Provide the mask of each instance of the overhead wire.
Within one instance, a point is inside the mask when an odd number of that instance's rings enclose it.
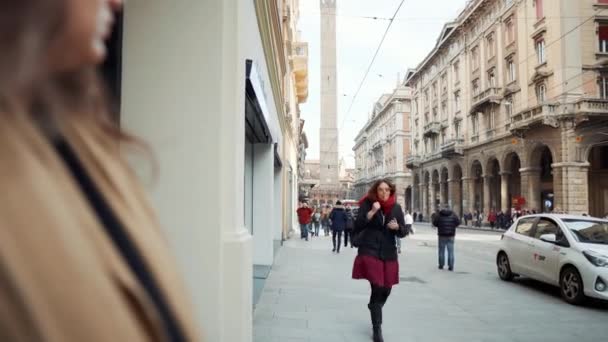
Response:
[[[342,123],[338,127],[338,133],[342,129],[346,120],[350,114],[352,109],[367,78],[382,48],[384,42],[396,17],[397,16],[405,1],[406,0],[401,0],[399,4],[387,26],[372,58],[360,83],[352,99],[347,111],[343,117]],[[337,141],[334,141],[325,152],[330,152],[335,146]],[[339,156],[339,150],[338,153]]]

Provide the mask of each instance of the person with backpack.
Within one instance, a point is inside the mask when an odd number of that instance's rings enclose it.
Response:
[[[360,208],[355,224],[355,229],[353,233],[353,243],[358,249],[358,254],[354,261],[352,279],[365,279],[370,283],[371,293],[368,308],[370,312],[373,331],[373,342],[383,342],[381,326],[382,322],[382,310],[391,292],[393,286],[399,283],[399,271],[398,256],[395,241],[395,237],[404,238],[407,234],[402,207],[396,203],[396,186],[386,178],[375,182],[369,190],[367,195],[360,200]]]
[[[346,209],[347,220],[345,229],[344,234],[344,247],[347,247],[350,240],[350,247],[353,248],[352,241],[352,233],[354,229],[354,220],[355,220],[353,212],[350,206],[347,206]]]
[[[460,225],[460,220],[454,212],[448,208],[445,208],[438,213],[433,221],[433,225],[437,227],[438,241],[438,267],[441,271],[444,267],[445,255],[445,251],[447,248],[448,256],[448,263],[449,271],[453,271],[455,259],[454,254],[454,244],[457,227]]]
[[[333,248],[332,252],[340,253],[341,242],[342,234],[346,228],[347,220],[347,215],[345,209],[342,205],[341,201],[337,201],[335,206],[332,210],[329,216],[331,223],[332,236]]]

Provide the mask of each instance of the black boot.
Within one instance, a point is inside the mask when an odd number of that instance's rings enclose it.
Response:
[[[379,303],[367,304],[370,311],[372,324],[373,328],[373,342],[384,342],[381,329],[382,321],[382,307]]]

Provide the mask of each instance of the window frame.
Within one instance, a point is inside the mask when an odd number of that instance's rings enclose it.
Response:
[[[513,231],[516,234],[526,237],[530,238],[534,238],[535,235],[536,223],[538,221],[539,217],[522,217],[517,221],[517,225]],[[533,221],[529,231],[530,235],[523,234],[523,233],[519,231],[520,226],[524,221],[526,222],[529,220]]]
[[[546,217],[539,217],[535,224],[534,231],[534,235],[533,237],[538,240],[540,240],[540,235],[538,234],[539,230],[539,223],[544,220],[549,222],[553,224],[557,229],[555,233],[556,236],[558,236],[557,231],[561,231],[561,228],[557,222],[550,218]],[[547,233],[543,232],[544,234],[551,234],[551,232]],[[564,235],[563,232],[562,230],[562,235]]]
[[[546,102],[547,100],[547,88],[545,83],[544,82],[536,85],[536,92],[537,100],[538,104],[542,104]]]
[[[608,75],[600,75],[598,78],[598,93],[599,91],[598,97],[601,99],[608,100]]]
[[[515,65],[515,63],[513,59],[509,59],[508,61],[507,59],[507,72],[509,79],[509,83],[517,81],[517,69]]]
[[[605,38],[607,39],[602,40],[602,29],[608,30],[608,22],[598,22],[597,32],[598,48],[598,52],[601,53],[608,53],[608,37]],[[606,0],[607,2],[604,4],[608,5],[608,1],[608,0]]]
[[[535,7],[536,11],[536,19],[539,20],[543,19],[545,16],[544,11],[544,7],[543,0],[535,0],[533,3]]]
[[[540,65],[547,63],[547,57],[546,52],[547,54],[546,47],[546,43],[544,37],[542,37],[535,40],[535,49],[537,57],[537,64]]]

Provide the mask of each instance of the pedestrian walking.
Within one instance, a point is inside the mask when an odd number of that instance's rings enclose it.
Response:
[[[321,224],[321,215],[320,208],[316,207],[318,208],[315,208],[314,213],[312,219],[312,223],[314,227],[314,231],[312,235],[318,237],[319,235],[320,228]]]
[[[330,230],[330,225],[329,212],[330,214],[329,206],[325,206],[322,213],[321,218],[321,222],[324,233],[324,236],[329,236]]]
[[[347,221],[347,215],[345,209],[342,205],[341,201],[337,201],[335,206],[332,210],[330,214],[331,228],[332,232],[333,252],[340,253],[340,250],[342,235],[346,227]]]
[[[354,223],[355,219],[354,214],[350,206],[347,206],[346,209],[347,220],[345,229],[344,234],[344,247],[347,247],[350,240],[350,244],[351,248],[353,248],[352,241],[352,233],[354,229]]]
[[[491,210],[488,216],[488,221],[490,224],[492,230],[494,229],[497,221],[497,216],[495,211],[493,210]]]
[[[118,147],[133,145],[135,140],[122,131],[112,116],[104,94],[105,85],[95,72],[106,55],[105,39],[110,32],[114,14],[122,4],[120,0],[21,0],[17,1],[0,1],[0,52],[0,203],[0,275],[0,341],[200,341],[202,337],[198,330],[190,299],[167,241],[140,182]]]
[[[454,242],[457,228],[460,224],[460,220],[454,212],[448,208],[447,208],[440,211],[433,223],[437,228],[438,240],[438,267],[441,271],[445,264],[445,254],[446,248],[448,255],[448,267],[450,271],[454,270],[455,257],[454,254]]]
[[[306,202],[303,202],[301,206],[297,209],[297,213],[300,226],[301,234],[301,239],[308,241],[309,230],[312,219],[313,210],[310,208]]]
[[[419,213],[419,222],[423,222],[423,213],[421,213],[423,212]]]
[[[414,221],[412,216],[407,210],[404,219],[405,227],[408,234],[414,234],[414,230],[413,225]],[[400,237],[396,236],[396,244],[398,252],[398,254],[401,254],[402,248],[402,242]]]
[[[413,214],[413,220],[416,222],[418,215],[417,211],[416,213],[415,211]]]
[[[407,233],[402,209],[396,202],[395,194],[396,188],[394,184],[388,180],[378,180],[372,186],[365,197],[360,200],[360,209],[355,224],[354,243],[358,248],[358,255],[354,261],[352,279],[365,279],[369,281],[371,288],[370,300],[368,304],[373,328],[373,341],[378,342],[383,341],[381,326],[382,322],[382,310],[391,292],[392,287],[399,283],[399,271],[398,256],[395,241],[395,237],[405,237]]]
[[[465,225],[466,226],[468,227],[470,221],[472,224],[473,220],[473,215],[470,211],[464,215]]]

